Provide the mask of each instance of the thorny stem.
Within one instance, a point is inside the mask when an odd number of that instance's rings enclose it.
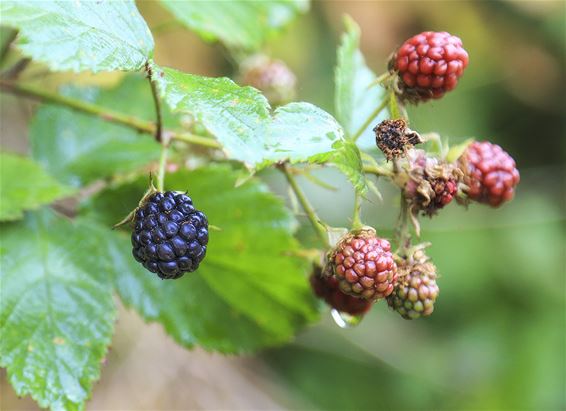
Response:
[[[161,152],[160,156],[158,173],[157,178],[157,190],[163,193],[164,189],[164,182],[166,171],[166,167],[168,150],[168,146],[164,144],[162,144],[161,148]]]
[[[370,114],[364,123],[357,131],[352,137],[352,141],[356,141],[372,122],[378,116],[380,112],[384,110],[388,105],[390,97],[386,96],[382,101],[380,105]]]
[[[122,113],[111,110],[101,106],[76,99],[49,92],[33,86],[21,84],[0,80],[0,90],[9,93],[68,108],[95,116],[107,121],[123,125],[131,128],[143,133],[155,135],[156,129],[156,125],[152,122],[144,120]],[[214,149],[221,149],[221,145],[215,140],[210,138],[200,136],[185,132],[170,132],[170,139],[177,140]]]
[[[148,77],[149,82],[151,86],[152,95],[155,107],[156,114],[155,135],[156,141],[163,144],[163,135],[162,131],[163,127],[162,122],[162,114],[161,105],[156,83],[153,78],[153,75],[151,67],[148,62],[146,64],[146,70]]]
[[[305,213],[323,244],[327,248],[329,248],[328,236],[325,227],[321,223],[315,211],[307,198],[297,183],[295,178],[284,163],[278,166],[278,167],[285,176],[291,188],[295,194]]]

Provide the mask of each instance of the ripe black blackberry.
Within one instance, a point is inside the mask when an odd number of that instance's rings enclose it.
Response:
[[[180,277],[186,272],[194,272],[205,257],[208,240],[208,222],[205,214],[195,208],[190,197],[185,194],[169,191],[164,193],[157,192],[148,197],[146,201],[136,210],[134,220],[135,227],[131,237],[132,241],[134,258],[150,271],[157,274],[161,279],[175,279]]]

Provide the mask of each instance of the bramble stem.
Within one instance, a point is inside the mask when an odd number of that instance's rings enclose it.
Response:
[[[158,173],[157,178],[157,187],[158,191],[163,192],[164,190],[164,180],[166,172],[166,166],[168,150],[168,146],[162,143],[161,148],[161,152],[160,156]]]
[[[163,143],[162,128],[163,130],[162,121],[162,113],[160,99],[156,84],[153,79],[153,75],[150,64],[146,62],[146,70],[148,75],[148,79],[151,87],[152,95],[155,107],[156,114],[155,133],[155,138],[159,143]]]
[[[352,230],[356,230],[361,229],[363,225],[361,219],[360,214],[361,216],[361,196],[356,191],[354,199],[354,209],[352,221]]]
[[[305,213],[323,244],[327,248],[329,248],[328,236],[325,227],[321,223],[315,211],[304,193],[298,185],[295,178],[284,163],[278,167],[285,176],[291,188],[295,194]]]
[[[364,123],[352,137],[352,141],[356,141],[367,128],[371,123],[379,114],[382,111],[388,106],[389,99],[390,97],[389,96],[385,96],[380,105],[369,115],[367,119]]]
[[[107,121],[123,125],[131,128],[143,133],[155,135],[156,131],[156,126],[153,122],[144,120],[97,105],[76,99],[49,92],[33,86],[21,84],[0,80],[0,91],[2,91],[44,102],[69,108],[81,112],[95,116]],[[170,132],[170,139],[183,141],[188,143],[216,149],[221,148],[220,143],[213,139],[183,132]]]
[[[386,168],[386,167],[375,165],[364,165],[363,168],[363,172],[376,175],[376,176],[391,177],[395,174],[394,173],[393,171]]]

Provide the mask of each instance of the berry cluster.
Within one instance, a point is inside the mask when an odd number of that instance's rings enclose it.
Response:
[[[195,271],[205,256],[208,242],[208,222],[206,216],[200,211],[196,210],[190,197],[185,194],[169,191],[164,193],[157,192],[150,196],[145,203],[136,210],[134,222],[135,227],[131,237],[132,241],[134,258],[150,271],[157,274],[161,279],[175,279],[180,277],[186,272]]]
[[[468,55],[462,45],[462,41],[457,37],[445,32],[432,32],[428,31],[419,34],[407,40],[397,51],[390,64],[391,69],[399,74],[400,83],[401,99],[416,103],[422,101],[441,98],[448,91],[454,89],[468,64]]]
[[[389,242],[376,236],[375,230],[368,228],[347,234],[329,254],[325,274],[337,279],[340,290],[344,293],[371,301],[386,297],[392,292],[396,277],[396,265],[391,252],[391,247]]]
[[[514,195],[514,189],[520,180],[520,175],[513,158],[498,145],[487,142],[473,142],[467,149],[464,154],[460,157],[459,162],[464,174],[465,191],[469,199],[488,204],[494,207],[498,207],[503,203],[512,199]]]

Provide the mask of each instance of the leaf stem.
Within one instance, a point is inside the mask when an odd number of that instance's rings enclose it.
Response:
[[[361,198],[360,194],[357,192],[355,193],[354,202],[354,208],[352,222],[352,230],[356,230],[361,229],[363,225],[361,219],[360,214],[361,216]]]
[[[379,114],[382,111],[388,106],[390,96],[385,96],[378,107],[369,115],[367,119],[364,123],[352,137],[352,141],[356,141],[372,122]]]
[[[153,78],[153,73],[149,61],[146,64],[146,71],[148,75],[148,79],[151,87],[152,95],[155,107],[156,114],[155,133],[155,138],[158,143],[163,143],[163,132],[161,103],[156,83]]]
[[[324,246],[329,249],[328,235],[325,227],[321,223],[315,211],[304,193],[298,185],[295,178],[291,173],[285,164],[283,164],[278,166],[279,170],[284,174],[290,186],[297,198],[303,209]]]
[[[77,111],[95,116],[107,121],[119,124],[134,129],[139,132],[147,134],[155,135],[156,130],[156,126],[153,122],[144,120],[91,103],[49,92],[34,86],[0,80],[0,91],[33,99],[39,101],[69,108]],[[169,132],[171,139],[185,142],[210,148],[218,149],[222,146],[214,139],[183,132]]]
[[[161,192],[165,191],[164,190],[164,182],[166,171],[166,167],[168,151],[168,146],[162,143],[161,148],[161,152],[160,156],[158,173],[157,178],[157,190]]]
[[[363,168],[363,172],[366,173],[373,174],[379,176],[387,177],[391,177],[395,174],[390,170],[385,167],[377,165],[364,165]]]

